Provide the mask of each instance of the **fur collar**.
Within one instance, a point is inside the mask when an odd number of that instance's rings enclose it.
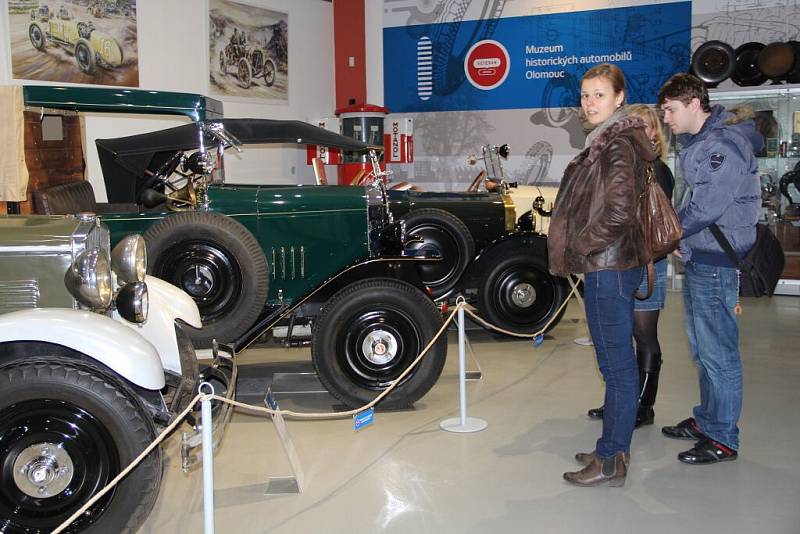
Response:
[[[634,129],[638,128],[644,130],[645,125],[641,118],[632,116],[625,116],[607,127],[598,137],[594,139],[589,147],[583,151],[586,153],[582,164],[587,166],[593,164],[609,143],[618,136],[623,135],[627,137],[634,145],[634,149],[648,161],[652,161],[656,159],[656,155],[652,147],[647,140],[645,135],[633,135]]]

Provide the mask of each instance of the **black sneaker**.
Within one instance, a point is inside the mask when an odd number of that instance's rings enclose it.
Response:
[[[602,420],[604,416],[604,410],[605,406],[604,405],[597,408],[590,409],[588,410],[587,415],[590,419],[600,419]]]
[[[738,456],[737,451],[709,438],[705,438],[697,442],[693,448],[678,454],[678,459],[682,462],[694,465],[707,464],[735,460]]]
[[[706,439],[707,437],[700,429],[693,417],[691,417],[680,422],[674,426],[668,426],[662,427],[662,434],[670,438],[677,439],[695,440],[696,441]]]

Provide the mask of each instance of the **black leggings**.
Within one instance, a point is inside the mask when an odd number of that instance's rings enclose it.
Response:
[[[634,338],[636,342],[636,349],[637,353],[661,354],[661,350],[657,335],[657,327],[660,310],[649,310],[645,311],[634,311]]]

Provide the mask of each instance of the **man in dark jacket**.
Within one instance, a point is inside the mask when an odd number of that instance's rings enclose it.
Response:
[[[704,464],[737,459],[739,444],[738,422],[742,401],[742,369],[738,343],[738,326],[734,311],[738,305],[738,266],[730,259],[712,234],[709,226],[715,222],[741,259],[754,244],[761,200],[756,155],[764,142],[752,120],[742,120],[718,105],[710,107],[707,89],[700,80],[688,74],[676,74],[660,89],[658,103],[665,114],[664,121],[678,137],[681,146],[680,163],[683,178],[691,192],[679,211],[684,234],[677,255],[685,264],[685,285],[684,289],[686,330],[692,355],[698,368],[701,402],[693,411],[693,416],[674,425],[662,428],[662,433],[670,438],[696,440],[694,447],[677,455],[680,461],[691,464]]]

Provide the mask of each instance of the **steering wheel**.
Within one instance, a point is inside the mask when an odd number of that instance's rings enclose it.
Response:
[[[177,151],[159,167],[157,171],[144,182],[140,190],[137,202],[142,203],[142,196],[145,191],[158,187],[162,185],[171,192],[175,192],[180,188],[173,184],[169,179],[170,177],[177,169],[182,160],[183,155],[182,151]]]

